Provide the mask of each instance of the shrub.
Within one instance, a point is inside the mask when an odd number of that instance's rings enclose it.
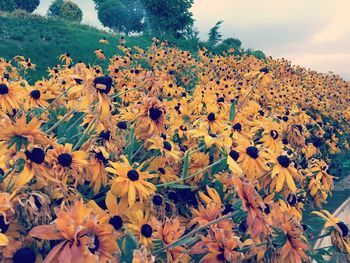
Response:
[[[50,5],[48,10],[47,12],[47,16],[52,17],[58,17],[60,14],[60,10],[64,3],[64,1],[62,0],[54,0],[51,5]]]
[[[16,9],[19,9],[24,10],[30,13],[31,13],[39,6],[40,2],[40,0],[15,0],[15,5]]]
[[[65,1],[60,10],[60,17],[64,19],[69,21],[80,22],[82,21],[83,15],[82,11],[77,4],[74,3],[70,1]]]
[[[15,1],[13,0],[1,0],[0,3],[0,11],[11,12],[15,10]]]
[[[83,17],[83,15],[82,11],[79,7],[79,6],[72,2],[71,1],[55,0],[50,6],[46,14],[50,17],[55,17],[70,21],[77,22],[81,22]]]

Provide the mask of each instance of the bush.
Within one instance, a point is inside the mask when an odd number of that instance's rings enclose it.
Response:
[[[51,5],[50,5],[48,10],[47,12],[47,16],[52,17],[59,17],[60,13],[60,9],[61,9],[64,3],[64,1],[62,0],[54,0]]]
[[[11,12],[15,10],[15,1],[13,0],[1,0],[0,3],[0,11]]]
[[[30,13],[31,13],[39,6],[40,2],[40,0],[15,0],[15,5],[16,9],[19,9],[24,10]]]
[[[60,10],[60,14],[61,18],[62,18],[69,21],[80,22],[82,21],[83,15],[82,11],[79,7],[79,6],[72,2],[68,1],[65,1]]]
[[[83,15],[82,11],[79,7],[79,6],[72,2],[71,1],[55,0],[50,6],[46,14],[50,17],[57,17],[66,20],[76,22],[81,22],[83,17]]]

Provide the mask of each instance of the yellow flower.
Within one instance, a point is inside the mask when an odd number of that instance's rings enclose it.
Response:
[[[134,169],[129,163],[126,157],[122,155],[123,162],[118,163],[116,162],[109,162],[112,167],[107,167],[106,170],[111,173],[118,176],[111,180],[111,190],[113,194],[119,197],[123,197],[127,196],[129,205],[133,206],[136,201],[138,196],[141,203],[149,196],[153,194],[156,188],[153,184],[146,180],[152,178],[155,176],[145,172],[141,172],[141,168]]]

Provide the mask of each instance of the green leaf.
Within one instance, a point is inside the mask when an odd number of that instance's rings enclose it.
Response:
[[[179,241],[175,242],[170,248],[176,247],[177,246],[181,246],[189,244],[192,244],[196,242],[197,240],[198,242],[199,237],[197,236],[193,236],[195,237],[189,237]]]
[[[128,159],[129,162],[132,163],[131,157],[132,157],[135,147],[135,140],[136,142],[135,138],[134,129],[131,129],[128,137],[129,143],[129,144],[126,150]]]
[[[133,251],[139,247],[137,246],[139,246],[136,238],[130,233],[128,233],[128,234],[121,238],[122,239],[117,240],[118,245],[121,251],[120,258],[120,262],[132,262],[133,256]]]
[[[232,122],[234,120],[236,113],[236,108],[237,100],[234,100],[231,105],[230,108],[229,116],[229,120]]]
[[[227,158],[225,158],[218,163],[212,167],[211,172],[212,175],[216,174],[220,172],[221,172],[227,168]]]
[[[221,200],[223,200],[224,196],[224,192],[222,183],[218,180],[217,179],[214,183],[214,188],[218,193],[220,196]]]
[[[185,185],[179,184],[169,184],[168,187],[179,189],[193,189],[197,187],[194,186]]]
[[[286,243],[287,239],[286,235],[284,233],[281,229],[275,228],[274,229],[274,235],[275,235],[272,241],[273,244],[277,249],[282,247]]]
[[[185,178],[187,176],[189,165],[189,150],[187,150],[186,155],[184,159],[184,163],[182,173],[181,178]]]
[[[22,172],[26,163],[26,162],[25,160],[21,158],[22,159],[18,159],[16,163],[17,163],[17,170],[19,173]]]

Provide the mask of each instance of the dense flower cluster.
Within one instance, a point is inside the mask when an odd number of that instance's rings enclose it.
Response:
[[[237,56],[227,53],[216,55],[203,49],[194,55],[155,39],[148,51],[137,47],[128,48],[125,41],[118,46],[118,54],[111,58],[107,70],[97,65],[75,64],[68,52],[59,57],[65,63],[49,69],[49,77],[30,85],[21,74],[36,67],[29,59],[18,56],[12,61],[0,60],[0,255],[5,262],[32,262],[44,260],[48,262],[243,262],[260,262],[266,260],[274,262],[308,262],[316,252],[312,250],[308,226],[303,223],[303,212],[306,207],[319,210],[331,194],[334,176],[330,174],[328,166],[334,154],[348,148],[350,112],[350,85],[334,75],[321,74],[291,65],[288,61],[269,58],[264,61],[245,55]],[[340,252],[350,255],[350,238],[347,225],[325,211],[313,212],[324,219],[333,243]],[[95,51],[98,60],[106,60],[102,47]],[[102,39],[100,44],[109,44]]]

